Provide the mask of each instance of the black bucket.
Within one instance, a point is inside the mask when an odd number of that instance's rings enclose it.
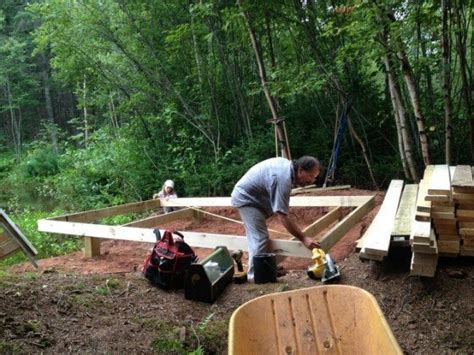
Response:
[[[262,253],[256,255],[253,257],[254,273],[254,282],[257,284],[261,284],[271,282],[277,282],[277,278],[276,255],[273,253]]]

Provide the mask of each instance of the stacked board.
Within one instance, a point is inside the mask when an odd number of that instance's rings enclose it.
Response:
[[[455,202],[452,197],[451,180],[455,167],[450,167],[447,165],[434,165],[430,180],[426,198],[431,204],[430,218],[437,238],[438,253],[442,256],[455,257],[459,254],[460,244],[460,240],[455,213]]]
[[[473,171],[471,166],[464,165],[460,165],[455,168],[452,184],[453,198],[457,205],[456,214],[456,219],[459,229],[460,243],[459,254],[465,256],[474,256],[474,190]]]
[[[388,253],[390,246],[410,246],[412,251],[410,274],[415,275],[433,277],[435,273],[439,257],[474,256],[474,169],[470,166],[429,165],[425,170],[423,178],[418,185],[406,185],[403,190],[403,181],[393,179],[379,212],[357,245],[361,258],[381,261]]]
[[[438,259],[438,250],[436,237],[430,221],[417,221],[413,221],[410,237],[410,241],[412,250],[412,255],[410,267],[410,275],[426,276],[433,277],[436,270]]]

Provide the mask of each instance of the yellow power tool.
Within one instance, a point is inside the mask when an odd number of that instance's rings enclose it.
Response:
[[[312,259],[315,264],[307,268],[307,275],[312,279],[320,279],[323,283],[340,278],[339,267],[335,263],[329,254],[318,248],[314,248],[312,251]]]

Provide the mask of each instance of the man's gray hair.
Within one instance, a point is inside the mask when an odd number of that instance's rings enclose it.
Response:
[[[317,166],[319,170],[321,167],[320,163],[318,159],[312,156],[303,156],[295,160],[293,160],[293,166],[295,171],[298,171],[299,168],[301,168],[305,171],[309,171],[315,167],[316,166]]]

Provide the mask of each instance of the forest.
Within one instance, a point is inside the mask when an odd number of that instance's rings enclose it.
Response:
[[[394,177],[417,183],[427,164],[472,164],[474,156],[473,51],[474,17],[472,0],[413,1],[399,0],[278,0],[260,1],[40,0],[2,0],[0,9],[0,204],[35,241],[42,257],[77,248],[76,242],[38,234],[35,221],[42,217],[148,199],[159,190],[166,179],[174,179],[179,196],[228,196],[239,177],[254,163],[288,151],[293,159],[303,155],[315,155],[325,167],[337,150],[337,166],[333,181],[368,189],[383,189]]]

